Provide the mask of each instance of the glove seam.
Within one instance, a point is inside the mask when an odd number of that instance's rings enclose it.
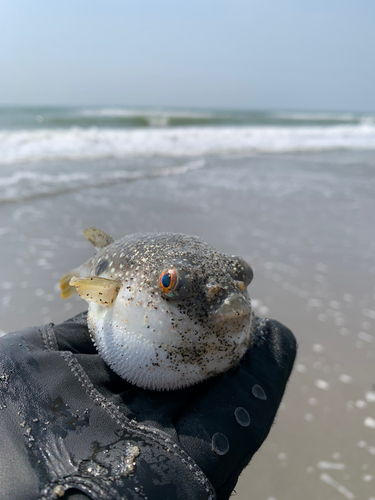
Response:
[[[41,334],[44,347],[46,351],[57,351],[58,349],[58,344],[52,326],[52,324],[42,326],[39,330]]]

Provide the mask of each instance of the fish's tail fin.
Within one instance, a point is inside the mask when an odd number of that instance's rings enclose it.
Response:
[[[70,271],[70,272],[66,274],[60,279],[59,283],[61,291],[61,297],[64,299],[69,298],[73,296],[77,293],[76,287],[70,285],[70,281],[73,277],[79,275],[80,268],[75,268]]]

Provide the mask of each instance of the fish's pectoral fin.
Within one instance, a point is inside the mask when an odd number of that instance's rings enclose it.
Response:
[[[83,233],[86,239],[97,249],[101,249],[107,246],[115,241],[112,237],[102,230],[95,227],[91,227],[84,230]]]
[[[72,277],[78,274],[79,274],[79,268],[75,268],[68,273],[66,274],[60,279],[59,284],[61,291],[61,297],[64,299],[69,298],[73,296],[77,293],[77,291],[75,287],[70,285],[70,281]]]
[[[93,302],[107,306],[109,306],[114,302],[121,287],[121,283],[118,281],[93,276],[89,276],[84,278],[78,278],[73,276],[70,281],[70,285],[76,289],[81,298],[82,298],[88,302]]]

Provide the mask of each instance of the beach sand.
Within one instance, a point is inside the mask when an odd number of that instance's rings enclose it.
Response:
[[[138,231],[171,231],[197,235],[221,251],[242,256],[253,266],[255,277],[249,289],[256,315],[278,319],[293,331],[299,343],[298,358],[274,425],[267,440],[242,475],[236,488],[236,500],[301,500],[370,499],[375,496],[375,330],[375,234],[373,221],[375,212],[375,174],[373,153],[332,152],[205,157],[204,167],[176,175],[162,175],[82,190],[69,188],[63,193],[6,203],[0,207],[1,278],[0,329],[4,332],[49,322],[58,323],[83,310],[85,306],[81,299],[61,300],[56,284],[61,276],[87,259],[94,252],[82,234],[83,229],[92,226],[100,227],[116,238]],[[103,168],[126,168],[125,161],[86,163],[85,170],[95,172]],[[187,159],[168,158],[168,166],[182,166]],[[149,164],[163,160],[150,158]]]

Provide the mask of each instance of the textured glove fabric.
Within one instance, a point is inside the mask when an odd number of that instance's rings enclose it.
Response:
[[[0,446],[0,499],[24,500],[57,498],[84,499],[135,499],[164,500],[227,499],[233,490],[239,475],[266,437],[272,424],[294,362],[296,347],[294,335],[277,321],[256,319],[255,343],[237,367],[200,385],[177,391],[159,392],[140,389],[122,380],[105,364],[95,349],[88,332],[85,313],[61,324],[29,329],[7,335],[0,339],[0,383],[1,395],[0,430],[2,438]]]

